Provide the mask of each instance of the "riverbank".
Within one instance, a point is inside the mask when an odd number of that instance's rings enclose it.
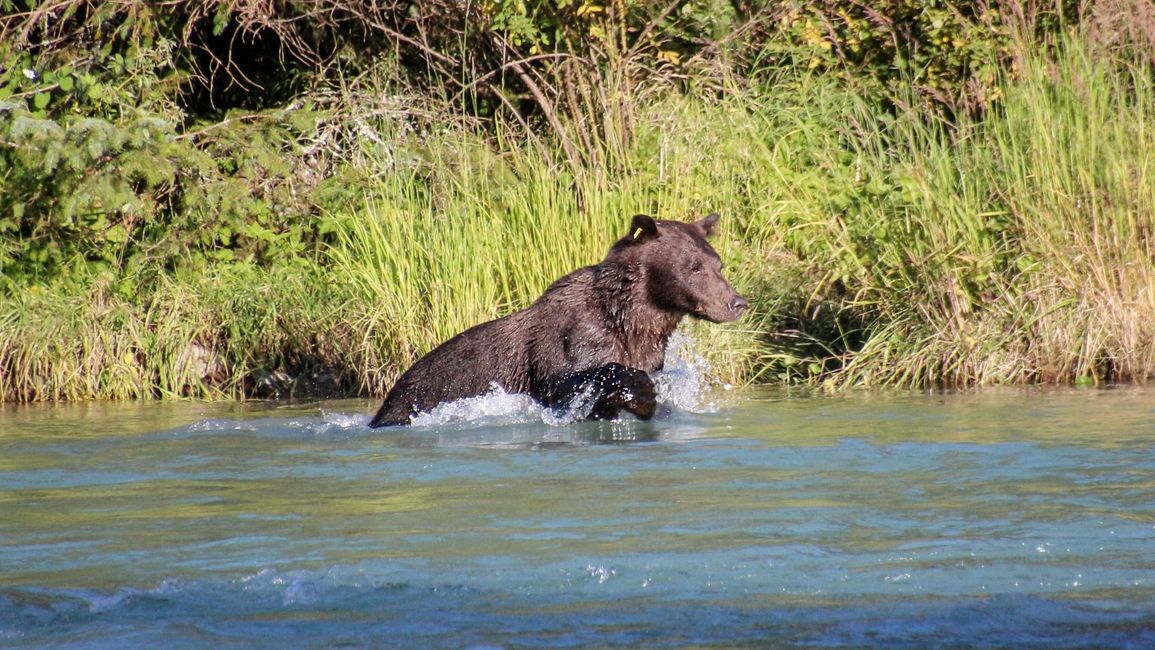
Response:
[[[217,137],[211,127],[155,122],[120,106],[106,134],[98,124],[52,114],[55,95],[37,108],[39,94],[10,96],[1,108],[8,204],[0,295],[0,396],[7,401],[284,395],[305,390],[333,395],[380,394],[412,359],[469,325],[524,307],[562,273],[598,261],[637,211],[680,219],[715,211],[723,215],[719,249],[734,285],[752,301],[751,314],[729,327],[690,325],[698,350],[721,381],[873,386],[979,385],[995,383],[1144,381],[1155,372],[1155,158],[1155,42],[1137,30],[1110,38],[1091,19],[1063,30],[1015,40],[976,105],[947,107],[930,99],[932,85],[896,84],[885,94],[874,84],[801,61],[737,78],[717,73],[699,85],[671,74],[601,80],[569,96],[590,106],[558,115],[536,113],[537,126],[494,115],[487,121],[389,95],[393,83],[362,76],[328,104],[290,101],[274,112],[220,123],[246,128],[195,149],[181,148],[197,138]],[[628,104],[590,93],[629,89]],[[165,83],[146,70],[129,77],[145,85]],[[113,200],[126,206],[110,217]]]

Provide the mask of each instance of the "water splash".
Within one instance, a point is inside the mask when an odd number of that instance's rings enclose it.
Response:
[[[493,383],[490,392],[480,396],[465,398],[441,404],[428,412],[420,414],[413,419],[412,425],[418,427],[438,427],[453,424],[507,424],[542,423],[552,426],[562,426],[586,419],[593,405],[589,399],[576,399],[573,406],[567,409],[554,409],[544,408],[526,395],[510,393]],[[709,398],[713,387],[709,378],[709,365],[696,350],[691,336],[677,331],[671,338],[667,350],[663,370],[652,374],[657,390],[660,417],[666,417],[672,412],[702,413],[716,411],[716,406]]]
[[[696,413],[717,411],[716,404],[709,400],[713,391],[708,362],[696,351],[693,338],[682,332],[674,332],[669,341],[662,371],[654,373],[653,377],[658,391],[658,402],[678,410]]]
[[[211,418],[197,421],[187,427],[187,431],[198,432],[212,432],[243,431],[252,430],[252,426],[247,426],[244,422],[235,420],[219,418]]]
[[[465,398],[441,404],[427,413],[422,413],[412,419],[412,426],[439,426],[450,424],[483,420],[490,421],[497,419],[511,423],[546,421],[545,410],[526,395],[509,393],[496,384],[491,384],[491,392],[480,396]]]
[[[372,417],[368,414],[357,413],[353,414],[347,413],[326,411],[322,410],[322,421],[326,429],[333,429],[344,430],[357,428],[361,428],[367,426]]]

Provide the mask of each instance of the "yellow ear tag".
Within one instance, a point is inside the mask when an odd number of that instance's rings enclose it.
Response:
[[[637,240],[641,235],[644,229],[640,227],[633,232],[632,238],[633,240]]]

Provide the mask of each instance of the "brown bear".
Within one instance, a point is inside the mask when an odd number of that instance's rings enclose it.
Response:
[[[622,409],[648,420],[657,408],[654,384],[649,374],[661,369],[669,338],[685,314],[717,323],[739,319],[749,304],[723,276],[721,259],[706,239],[713,234],[719,217],[713,214],[691,223],[654,219],[645,215],[634,216],[628,234],[615,243],[601,263],[576,270],[553,283],[538,300],[524,310],[470,328],[423,356],[398,379],[369,425],[373,427],[408,424],[414,415],[426,412],[441,403],[489,393],[495,385],[509,392],[526,394],[547,407],[579,410],[583,416],[598,419],[615,419]]]

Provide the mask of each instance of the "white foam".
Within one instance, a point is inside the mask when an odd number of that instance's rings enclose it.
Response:
[[[695,350],[693,338],[682,332],[675,332],[670,338],[665,357],[663,370],[652,374],[658,394],[656,399],[659,403],[678,410],[696,413],[716,411],[716,405],[707,399],[711,392],[711,382],[709,378],[709,363]]]
[[[593,405],[589,400],[577,399],[573,408],[563,411],[545,408],[526,395],[509,393],[494,383],[490,391],[484,395],[457,400],[439,405],[427,413],[420,414],[413,418],[412,425],[420,427],[437,426],[459,423],[532,423],[539,422],[552,426],[560,426],[585,419]],[[693,340],[688,334],[677,332],[670,339],[664,362],[664,370],[652,374],[657,390],[657,402],[668,410],[698,413],[715,411],[715,405],[707,399],[711,389],[707,361],[694,349]]]
[[[196,422],[188,426],[188,431],[201,432],[213,432],[224,431],[236,428],[236,423],[222,419],[205,419]]]
[[[429,412],[417,415],[412,420],[412,426],[435,426],[484,419],[497,419],[510,422],[528,422],[545,420],[543,414],[545,410],[526,395],[509,393],[496,384],[491,384],[491,391],[484,395],[466,398],[440,404]]]
[[[358,413],[354,414],[335,412],[322,411],[322,422],[329,427],[334,427],[340,429],[347,429],[360,428],[368,425],[371,419],[370,415]]]

